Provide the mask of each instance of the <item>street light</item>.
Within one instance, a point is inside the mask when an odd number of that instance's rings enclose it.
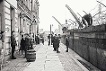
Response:
[[[53,24],[50,24],[50,43],[51,45],[51,40],[52,32],[52,28]]]

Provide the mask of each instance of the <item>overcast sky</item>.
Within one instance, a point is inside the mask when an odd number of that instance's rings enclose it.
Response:
[[[94,9],[97,5],[98,4],[96,0],[39,0],[40,5],[39,9],[40,7],[39,11],[40,23],[39,22],[40,26],[40,29],[49,30],[50,30],[50,24],[53,24],[52,30],[56,30],[54,29],[58,28],[58,23],[51,17],[54,16],[63,24],[65,23],[65,19],[70,19],[74,20],[73,16],[71,14],[65,6],[67,4],[72,8],[74,12],[78,15],[77,12],[81,14],[83,16],[85,13],[82,11],[86,11],[88,14],[89,12],[94,13],[92,12],[97,13],[95,11],[97,10]],[[106,5],[106,0],[101,0],[103,1],[99,0],[97,1],[100,1]]]

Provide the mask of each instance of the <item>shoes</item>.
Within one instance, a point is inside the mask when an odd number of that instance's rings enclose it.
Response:
[[[52,51],[57,51],[55,49]]]
[[[60,51],[57,51],[57,53],[60,53]]]
[[[68,52],[68,50],[65,51]]]

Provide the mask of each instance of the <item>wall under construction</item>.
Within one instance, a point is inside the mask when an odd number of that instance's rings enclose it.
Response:
[[[71,30],[70,33],[71,31],[70,42],[70,48],[74,50],[76,52],[82,57],[86,60],[88,61],[103,71],[106,71],[106,26],[104,23],[103,25],[91,26],[84,29],[76,30]]]

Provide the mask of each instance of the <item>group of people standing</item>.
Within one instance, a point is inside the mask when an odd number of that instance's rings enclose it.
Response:
[[[20,50],[18,51],[21,51],[22,55],[25,51],[25,58],[26,56],[27,50],[32,49],[33,49],[33,41],[32,37],[28,34],[24,34],[26,35],[22,35],[22,37],[20,45]]]
[[[33,49],[33,40],[29,34],[25,34],[24,36],[23,34],[21,39],[19,52],[23,53],[21,54],[25,53],[25,58],[26,56],[27,50],[32,49]],[[15,48],[17,45],[14,34],[14,32],[12,32],[11,41],[12,52],[11,55],[11,59],[16,59],[15,54],[14,56]]]
[[[60,53],[59,49],[60,39],[61,39],[60,35],[55,34],[53,37],[53,35],[49,35],[48,37],[49,41],[48,40],[48,45],[51,45],[49,44],[53,45],[54,50],[52,51],[57,51],[55,52]],[[66,52],[68,52],[69,44],[69,36],[65,36],[65,42],[66,48]],[[51,40],[50,41],[50,39],[51,39]],[[51,42],[51,43],[50,44],[50,42]]]
[[[55,52],[60,53],[59,48],[60,39],[58,35],[56,33],[55,36],[51,35],[48,36],[49,42],[48,40],[48,45],[51,45],[49,44],[53,45],[54,51],[57,51]],[[50,39],[51,39],[51,40],[50,41]],[[50,44],[50,42],[51,42],[51,43]]]

